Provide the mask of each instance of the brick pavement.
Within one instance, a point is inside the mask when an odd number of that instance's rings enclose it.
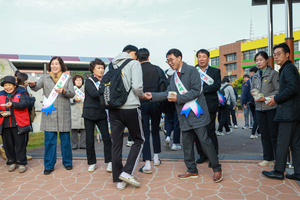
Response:
[[[119,199],[128,200],[135,199],[139,200],[146,199],[187,199],[191,200],[202,199],[208,200],[237,199],[258,200],[265,199],[272,200],[279,199],[300,200],[300,188],[296,182],[287,179],[283,180],[272,180],[264,177],[261,173],[262,170],[271,170],[271,167],[261,167],[257,165],[257,161],[246,161],[246,163],[235,163],[222,161],[224,176],[224,180],[219,183],[212,182],[212,169],[207,167],[207,163],[198,165],[199,175],[199,179],[181,180],[177,179],[177,175],[185,171],[186,168],[182,160],[163,160],[160,166],[152,168],[153,174],[145,174],[135,171],[135,177],[141,184],[141,188],[136,188],[129,186],[123,191],[116,190],[116,184],[112,182],[112,178],[111,173],[106,172],[106,166],[100,158],[97,163],[97,168],[95,172],[87,172],[88,166],[85,159],[77,158],[74,162],[74,169],[69,171],[65,171],[59,158],[53,174],[47,176],[43,175],[43,159],[34,159],[28,162],[28,168],[26,172],[21,175],[17,170],[13,172],[9,172],[4,160],[0,160],[0,199],[22,199],[31,200],[73,199],[71,200],[92,199],[115,200]],[[137,167],[142,167],[141,161]]]

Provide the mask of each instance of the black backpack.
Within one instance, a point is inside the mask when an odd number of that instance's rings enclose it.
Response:
[[[223,107],[227,105],[227,100],[225,96],[225,88],[229,86],[229,84],[225,86],[217,92],[218,94],[219,103],[219,107]]]
[[[100,99],[101,103],[105,110],[106,109],[115,109],[123,105],[127,100],[131,87],[130,88],[128,92],[127,92],[122,79],[122,69],[133,59],[128,59],[123,62],[121,66],[116,69],[114,69],[112,63],[109,64],[109,71],[104,75],[102,79],[99,87],[100,95]]]
[[[167,100],[164,101],[160,102],[159,101],[158,106],[160,111],[166,114],[173,114],[176,108],[175,107],[175,102],[170,102]],[[168,86],[170,85],[169,81],[168,80],[163,72],[160,68],[156,66],[158,71],[159,78],[158,87],[161,90],[166,91]]]

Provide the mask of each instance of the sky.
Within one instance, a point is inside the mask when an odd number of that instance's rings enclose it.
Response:
[[[195,51],[202,48],[210,49],[242,39],[250,39],[250,20],[252,15],[252,21],[254,37],[267,36],[267,6],[251,6],[251,0],[146,0],[15,0],[0,0],[0,54],[54,55],[63,56],[116,57],[128,43],[141,48],[147,48],[150,52],[150,62],[164,69],[168,68],[165,55],[169,49],[174,48],[181,50],[184,61],[193,66]],[[273,21],[274,33],[285,30],[285,8],[283,4],[273,6]],[[300,3],[293,3],[293,26],[300,29]]]

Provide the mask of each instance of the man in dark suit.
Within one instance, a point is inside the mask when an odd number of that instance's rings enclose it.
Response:
[[[206,82],[201,79],[202,81],[203,88],[203,92],[205,97],[209,112],[210,119],[210,123],[206,126],[207,130],[208,136],[211,139],[214,146],[217,154],[218,154],[218,141],[215,129],[216,112],[218,111],[218,104],[219,102],[217,92],[220,89],[221,85],[221,78],[220,69],[211,67],[208,64],[210,56],[210,54],[207,50],[203,49],[200,49],[197,53],[196,55],[198,60],[198,65],[195,67],[198,67],[208,76],[213,80],[213,83]],[[195,162],[198,164],[204,163],[207,159],[207,157],[205,154],[197,137],[195,137],[196,145],[198,153],[201,157]]]
[[[278,105],[276,113],[274,120],[279,122],[279,126],[277,142],[276,157],[276,162],[273,171],[263,171],[262,174],[270,178],[278,179],[283,180],[286,166],[287,156],[289,146],[291,147],[294,169],[294,174],[287,174],[286,178],[300,181],[300,120],[300,79],[298,71],[294,64],[290,60],[290,50],[287,44],[283,43],[278,45],[274,46],[274,56],[276,64],[280,65],[279,74],[280,77],[279,82],[279,92],[276,96],[274,95],[270,96],[272,99],[267,102],[267,105],[272,105],[276,104]]]
[[[166,55],[168,64],[176,71],[172,76],[170,81],[170,85],[167,90],[167,91],[159,93],[154,93],[146,92],[146,98],[155,102],[162,101],[167,99],[171,102],[175,102],[177,112],[180,126],[182,133],[182,137],[184,157],[184,161],[187,168],[187,171],[183,174],[178,175],[179,180],[180,179],[198,178],[198,171],[194,156],[194,135],[196,134],[201,142],[204,151],[208,158],[210,159],[214,173],[213,178],[214,182],[220,182],[223,178],[221,166],[219,163],[215,149],[207,133],[206,125],[210,123],[210,118],[204,95],[201,89],[201,79],[198,71],[195,67],[187,65],[186,63],[182,61],[182,53],[177,49],[170,49]]]

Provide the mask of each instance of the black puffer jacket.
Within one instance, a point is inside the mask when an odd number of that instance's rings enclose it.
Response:
[[[279,81],[279,92],[274,98],[275,101],[278,105],[276,115],[274,119],[276,121],[296,121],[300,120],[300,80],[299,73],[296,67],[292,63],[289,59],[282,66],[279,71],[280,80]]]

